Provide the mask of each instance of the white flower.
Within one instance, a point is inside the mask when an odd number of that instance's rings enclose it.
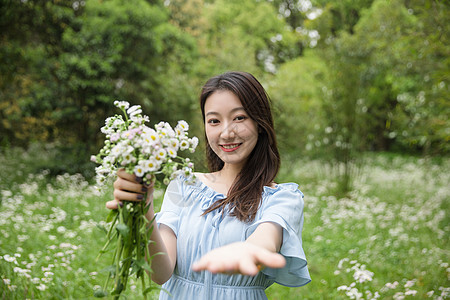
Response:
[[[399,285],[398,281],[394,281],[396,282],[390,283],[389,282],[385,284],[385,288],[386,287],[390,289],[394,289],[397,288],[398,284]]]
[[[14,262],[16,265],[17,263],[16,257],[13,257],[8,254],[7,254],[3,256],[3,259],[8,262]]]
[[[113,122],[112,127],[113,128],[115,129],[120,127],[126,123],[120,118],[116,118]]]
[[[171,138],[167,135],[160,135],[160,142],[163,146],[168,147],[170,144]]]
[[[175,133],[177,137],[177,138],[182,139],[180,138],[185,138],[186,134],[182,129],[177,126],[175,129]]]
[[[403,293],[401,292],[396,292],[398,293],[394,294],[393,299],[398,300],[403,300],[405,297]]]
[[[373,278],[374,273],[368,270],[366,270],[364,265],[362,265],[361,268],[355,268],[355,271],[353,275],[354,279],[360,283],[362,283],[368,281],[372,281],[372,276]]]
[[[157,160],[153,157],[150,158],[150,159],[143,162],[145,169],[151,172],[156,171],[159,169],[159,165]]]
[[[199,141],[197,137],[194,137],[190,139],[189,142],[191,146],[190,147],[191,151],[194,151],[198,145]]]
[[[155,159],[159,161],[164,161],[166,157],[167,153],[166,154],[166,150],[165,150],[161,148],[161,149],[158,150],[155,154]]]
[[[189,126],[187,122],[183,120],[179,120],[181,121],[178,121],[177,127],[185,131],[188,131],[189,130]]]
[[[405,296],[410,295],[414,296],[418,293],[417,292],[416,290],[409,290],[405,291]]]
[[[139,177],[143,177],[145,173],[145,171],[144,167],[140,166],[141,165],[136,165],[134,169],[134,174]]]
[[[177,151],[179,147],[180,143],[181,142],[177,139],[175,138],[171,138],[173,139],[170,139],[170,147],[174,149],[176,150],[174,151]]]
[[[404,286],[406,288],[412,287],[415,283],[416,280],[409,280],[409,282],[408,280]]]
[[[172,147],[168,147],[167,150],[168,155],[173,158],[176,158],[177,154],[177,150],[176,149]]]
[[[188,139],[182,139],[180,142],[180,150],[185,150],[189,148],[189,143]]]
[[[156,131],[152,129],[147,129],[149,130],[145,130],[144,133],[143,140],[151,145],[155,145],[155,144],[159,143],[159,137]]]
[[[142,110],[140,105],[135,105],[133,106],[128,109],[127,110],[128,115],[131,117],[135,116],[142,113]]]
[[[116,100],[115,102],[114,100],[114,105],[119,108],[122,109],[126,110],[127,108],[128,110],[129,104],[127,101],[120,101]]]
[[[120,156],[125,152],[126,148],[121,145],[122,144],[116,144],[118,145],[114,146],[110,153],[112,156],[116,158]]]
[[[127,151],[126,153],[122,155],[122,165],[125,166],[129,164],[135,163],[136,162],[136,158],[134,157],[132,153]]]

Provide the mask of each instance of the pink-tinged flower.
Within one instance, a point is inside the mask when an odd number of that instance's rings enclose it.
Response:
[[[115,141],[119,140],[120,137],[120,133],[113,133],[110,138],[111,143],[112,142],[117,142]]]

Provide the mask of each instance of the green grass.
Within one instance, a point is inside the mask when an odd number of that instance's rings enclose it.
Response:
[[[305,220],[303,232],[303,246],[307,256],[312,283],[300,288],[287,288],[275,284],[267,290],[268,299],[358,299],[351,294],[362,293],[361,299],[446,299],[450,296],[449,239],[450,224],[449,203],[449,158],[432,160],[388,154],[374,154],[367,157],[360,177],[354,181],[354,190],[345,197],[337,198],[332,191],[337,187],[329,170],[319,161],[300,161],[289,163],[277,180],[298,182],[305,196]],[[0,157],[0,162],[4,167],[0,176],[0,299],[94,299],[92,292],[103,284],[106,274],[100,271],[109,264],[110,253],[106,253],[97,263],[95,259],[105,240],[105,234],[97,227],[103,225],[107,214],[104,204],[111,196],[111,190],[98,195],[90,184],[81,175],[62,175],[52,178],[46,171],[28,175],[27,168],[15,151],[14,157],[6,154]],[[128,299],[142,299],[139,293],[140,286],[132,284],[125,294]],[[157,292],[153,292],[150,298],[157,298]]]

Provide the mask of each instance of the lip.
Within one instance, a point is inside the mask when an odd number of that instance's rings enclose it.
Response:
[[[219,145],[221,149],[225,152],[232,152],[237,150],[242,144],[243,143],[233,143],[231,144],[223,144]],[[232,148],[227,148],[230,147]]]

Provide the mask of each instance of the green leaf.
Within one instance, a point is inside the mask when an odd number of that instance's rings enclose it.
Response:
[[[140,267],[140,268],[145,270],[151,273],[153,272],[150,266],[145,259],[142,259],[135,261],[135,264]]]
[[[102,231],[107,234],[107,231],[104,225],[98,224],[96,224],[96,227]]]
[[[115,265],[111,265],[106,267],[99,272],[103,273],[107,273],[106,272],[111,274],[111,276],[114,276],[116,272],[116,269]]]
[[[101,290],[96,290],[94,293],[94,297],[101,298],[105,297],[109,294],[105,291]]]
[[[128,237],[129,231],[129,229],[127,225],[122,223],[118,224],[116,226],[117,231],[125,238]]]
[[[117,287],[111,294],[112,295],[119,295],[123,290],[124,286],[120,281]]]
[[[108,223],[112,221],[113,221],[113,219],[117,216],[118,212],[117,210],[111,210],[107,217],[106,222]]]

